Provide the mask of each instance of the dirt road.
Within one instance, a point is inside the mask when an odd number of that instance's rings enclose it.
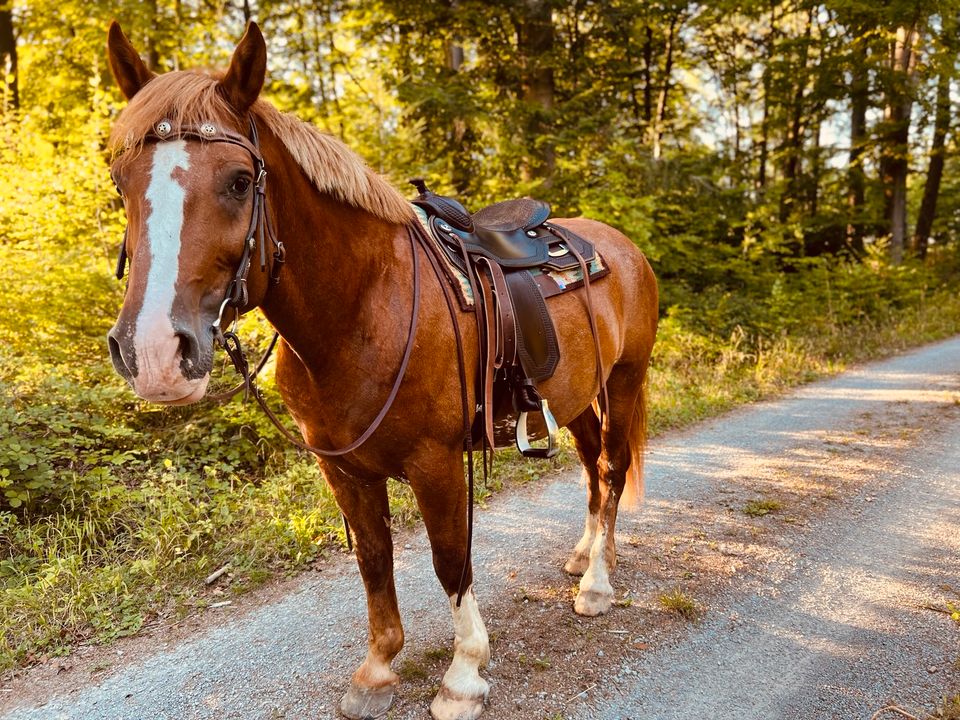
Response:
[[[960,692],[960,625],[943,612],[950,600],[960,605],[960,337],[806,387],[784,399],[754,405],[652,443],[647,466],[647,499],[642,512],[622,517],[618,534],[617,607],[601,619],[579,619],[570,608],[575,582],[559,570],[581,527],[585,494],[574,472],[496,499],[478,515],[475,540],[476,589],[492,640],[488,718],[867,718],[891,702],[913,710],[931,706],[941,692]],[[236,616],[167,646],[141,638],[74,661],[65,673],[38,668],[1,689],[1,719],[332,718],[340,695],[364,653],[366,624],[361,585],[352,558],[342,557],[293,584],[289,594],[251,609],[225,608]],[[435,581],[423,532],[401,535],[397,551],[398,591],[407,634],[407,645],[395,664],[404,679],[391,718],[422,718],[448,661],[452,632],[446,600]],[[117,662],[116,653],[132,648],[135,660]]]

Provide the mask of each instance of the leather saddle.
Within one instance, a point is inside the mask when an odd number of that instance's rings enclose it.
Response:
[[[527,269],[543,267],[559,271],[577,268],[580,264],[568,246],[572,243],[587,263],[594,259],[594,250],[591,244],[571,233],[564,233],[567,237],[560,236],[546,224],[550,214],[550,204],[531,198],[513,199],[492,204],[471,215],[457,200],[430,192],[421,181],[414,181],[421,194],[412,202],[427,211],[434,234],[457,247],[461,242],[468,255],[487,257],[506,269]]]
[[[449,261],[468,277],[473,292],[481,337],[481,369],[478,392],[482,409],[474,423],[475,439],[485,435],[491,447],[495,446],[494,419],[501,433],[511,405],[516,417],[515,443],[522,454],[528,457],[551,457],[559,451],[556,442],[557,425],[546,400],[538,393],[537,382],[551,378],[560,359],[556,330],[544,298],[568,289],[548,279],[547,271],[587,270],[595,255],[593,245],[563,228],[549,224],[550,204],[527,197],[495,203],[471,215],[456,199],[433,194],[420,179],[411,181],[420,193],[413,203],[426,213],[428,227]],[[527,413],[541,414],[547,437],[547,447],[531,447],[527,431]]]

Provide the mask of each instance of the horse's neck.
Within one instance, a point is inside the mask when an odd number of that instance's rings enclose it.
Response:
[[[286,249],[286,261],[279,275],[279,283],[269,288],[262,306],[265,315],[305,363],[314,370],[336,361],[337,349],[375,330],[381,334],[395,322],[390,315],[390,295],[396,296],[401,278],[409,276],[411,260],[402,239],[406,237],[404,229],[316,191],[295,165],[271,171],[269,181],[275,233]],[[382,305],[384,311],[372,328],[371,304]],[[288,157],[285,166],[294,163]]]

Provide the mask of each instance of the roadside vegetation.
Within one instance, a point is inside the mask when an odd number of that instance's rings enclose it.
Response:
[[[332,28],[330,15],[302,18],[323,32],[292,31],[277,18],[310,12],[299,5],[259,3],[266,34],[287,32],[289,43],[271,49],[271,99],[337,133],[400,186],[405,177],[427,174],[436,190],[456,193],[471,206],[528,192],[549,199],[560,214],[586,214],[620,227],[647,253],[661,282],[661,324],[650,376],[650,432],[680,427],[864,361],[960,332],[955,196],[946,192],[924,243],[899,248],[884,205],[890,179],[879,171],[891,137],[881,124],[863,130],[856,159],[842,141],[832,148],[820,142],[819,128],[840,100],[817,93],[842,92],[850,69],[862,68],[875,85],[871,102],[882,105],[896,89],[882,48],[899,30],[897,17],[863,16],[878,47],[844,46],[849,18],[810,12],[809,23],[836,22],[838,32],[805,29],[807,14],[784,9],[783,24],[749,65],[771,57],[768,120],[724,136],[714,121],[734,100],[759,118],[766,100],[746,90],[749,67],[713,68],[705,59],[730,36],[764,27],[765,9],[750,17],[686,7],[675,21],[692,29],[667,64],[667,23],[644,25],[645,4],[637,2],[631,25],[604,8],[588,19],[557,3],[556,41],[569,55],[544,50],[536,63],[553,68],[550,113],[538,113],[517,77],[532,65],[519,52],[485,55],[495,23],[485,21],[452,29],[431,15],[441,3],[416,4],[421,17],[403,3],[358,3],[376,22],[333,3],[349,47],[308,46]],[[123,287],[111,274],[125,219],[107,172],[104,145],[110,122],[122,105],[101,59],[106,12],[94,3],[12,3],[20,56],[17,94],[0,71],[0,155],[0,236],[0,442],[0,672],[68,652],[79,643],[102,642],[168,623],[268,581],[304,570],[345,546],[339,512],[314,463],[284,442],[252,403],[162,409],[138,402],[109,365],[104,338],[121,303]],[[184,1],[192,16],[173,19],[168,4],[118,4],[116,11],[135,37],[148,37],[154,66],[222,64],[225,56],[204,53],[240,36],[241,17],[206,17],[207,5]],[[951,23],[932,24],[939,32],[912,82],[925,93],[910,151],[925,168],[945,44]],[[510,450],[498,455],[491,485],[477,491],[481,502],[504,485],[529,481],[576,461],[570,445],[554,462],[520,462]],[[641,57],[643,38],[650,38],[649,92],[663,88],[665,110],[646,118],[634,95],[637,73],[623,60],[624,43]],[[733,94],[710,111],[711,94],[668,81],[678,67],[689,77],[718,78]],[[444,31],[469,44],[477,57],[462,70],[444,66]],[[397,526],[414,524],[417,513],[407,488],[392,482],[392,508]],[[929,181],[909,176],[906,210],[920,216]],[[265,346],[270,331],[254,316],[241,325],[249,347]],[[573,40],[567,21],[588,21],[599,32]],[[386,42],[392,22],[407,28],[403,43]],[[335,77],[319,88],[303,63]],[[585,96],[581,84],[609,88],[609,97]],[[781,106],[809,121],[802,136]],[[462,15],[497,13],[498,4],[487,2]],[[231,568],[209,587],[203,579],[229,562]],[[758,503],[743,512],[760,515],[780,509]],[[220,364],[220,384],[232,384],[232,370]],[[943,150],[949,169],[956,160],[952,140]],[[373,64],[369,48],[386,48]],[[409,32],[413,23],[438,31]]]
[[[697,619],[701,614],[702,610],[691,596],[678,587],[668,592],[661,594],[659,598],[660,604],[666,612],[679,617],[685,620],[691,621]]]

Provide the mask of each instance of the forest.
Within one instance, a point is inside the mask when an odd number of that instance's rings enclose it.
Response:
[[[311,460],[285,444],[253,405],[239,402],[165,410],[139,403],[110,366],[105,339],[124,292],[112,273],[126,218],[109,176],[106,143],[112,121],[124,106],[104,55],[106,28],[116,18],[154,71],[224,67],[248,20],[258,21],[269,44],[267,99],[343,140],[412,198],[408,178],[424,177],[435,191],[455,195],[469,208],[528,194],[551,202],[555,216],[586,215],[619,227],[648,255],[661,285],[661,327],[652,370],[652,431],[683,425],[856,362],[960,331],[960,205],[956,119],[960,0],[810,1],[804,0],[489,0],[164,0],[97,2],[70,0],[0,0],[0,481],[0,672],[37,662],[84,642],[103,642],[208,606],[204,575],[230,562],[231,594],[305,567],[340,548],[344,536],[334,502]],[[573,460],[570,451],[551,465],[524,465],[503,456],[487,494]],[[392,501],[398,524],[414,521],[413,502],[399,486]],[[249,342],[263,346],[270,334],[264,322],[249,316],[242,325]],[[234,379],[221,364],[222,385]]]

